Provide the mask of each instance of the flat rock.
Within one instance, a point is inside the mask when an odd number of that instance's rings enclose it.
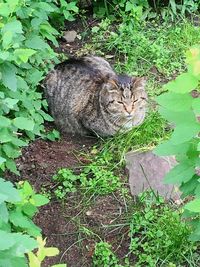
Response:
[[[70,43],[74,42],[77,36],[77,32],[73,30],[71,31],[65,31],[63,37],[64,38],[66,42]]]
[[[163,179],[165,175],[170,169],[177,164],[176,159],[172,156],[160,157],[156,155],[151,151],[145,152],[130,152],[125,155],[126,161],[126,166],[129,171],[129,183],[132,195],[137,195],[142,192],[148,189],[152,189],[156,193],[157,193],[167,199],[172,199],[175,201],[180,201],[180,192],[177,188],[172,185],[165,185]]]

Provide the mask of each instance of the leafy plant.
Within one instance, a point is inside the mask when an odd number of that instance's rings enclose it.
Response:
[[[45,247],[46,243],[46,240],[44,240],[40,237],[37,237],[38,249],[39,250],[35,253],[34,254],[31,250],[28,254],[29,263],[29,267],[41,267],[41,264],[45,258],[46,257],[48,256],[49,257],[55,256],[59,254],[59,250],[57,248],[51,247]],[[52,267],[67,267],[66,264],[55,264],[57,265],[53,265]]]
[[[108,194],[120,189],[122,184],[119,177],[113,174],[113,171],[108,170],[106,167],[104,167],[105,162],[102,160],[99,162],[95,162],[95,161],[84,168],[82,173],[80,174],[80,178],[81,186],[89,192],[92,193],[102,195]]]
[[[34,139],[35,135],[43,135],[44,131],[43,120],[53,121],[53,119],[43,110],[47,109],[47,104],[45,100],[42,100],[42,94],[37,91],[37,85],[43,79],[44,75],[52,66],[53,61],[57,61],[56,54],[47,42],[47,40],[51,41],[54,45],[58,45],[55,37],[59,34],[48,22],[48,16],[55,11],[55,7],[51,4],[54,2],[50,0],[46,1],[17,0],[15,1],[8,0],[1,2],[0,7],[1,24],[0,25],[0,39],[2,40],[0,44],[0,71],[1,75],[0,88],[0,103],[1,107],[0,114],[0,169],[4,171],[7,168],[18,174],[14,161],[20,154],[20,147],[27,145],[27,141],[22,138],[22,133],[26,133],[28,139]]]
[[[94,254],[93,257],[93,266],[96,267],[104,266],[105,267],[123,267],[123,266],[119,264],[119,260],[116,256],[112,251],[111,249],[111,245],[109,243],[101,241],[102,242],[96,243],[95,248]]]
[[[188,227],[186,223],[181,221],[181,215],[179,211],[175,211],[168,205],[164,201],[161,197],[157,196],[152,192],[147,191],[140,195],[137,209],[133,212],[130,227],[130,235],[131,239],[130,246],[130,252],[137,256],[137,262],[134,266],[151,266],[172,266],[166,264],[183,264],[187,258],[197,249],[192,242],[188,241],[188,237],[191,232],[190,228]]]
[[[77,180],[79,180],[79,176],[75,175],[70,169],[68,169],[62,168],[64,169],[60,169],[57,174],[53,176],[53,179],[54,181],[59,183],[58,187],[57,188],[54,192],[55,196],[60,199],[63,199],[67,194],[68,193],[72,192],[72,193],[77,191],[76,187],[77,183]]]
[[[31,220],[34,215],[38,210],[37,207],[46,204],[49,200],[41,195],[35,193],[28,182],[21,183],[20,189],[15,189],[10,182],[6,182],[4,179],[0,178],[0,221],[0,266],[22,267],[27,266],[27,262],[25,254],[38,247],[36,240],[33,237],[40,235],[41,229],[36,226]]]
[[[197,170],[200,166],[200,141],[199,137],[200,127],[199,119],[200,111],[199,83],[200,79],[200,47],[193,47],[187,53],[187,57],[188,71],[178,76],[175,80],[168,83],[165,87],[168,91],[157,98],[157,101],[160,105],[160,114],[175,125],[174,131],[170,139],[156,148],[155,153],[159,155],[175,155],[178,162],[178,164],[166,175],[165,180],[166,183],[177,184],[180,188],[183,197],[189,196],[195,198],[185,205],[185,215],[194,220],[192,224],[194,231],[191,237],[194,240],[200,240],[199,229],[200,225],[199,216],[200,209],[199,180],[199,174]],[[196,88],[197,90],[197,97],[192,97],[192,91]]]

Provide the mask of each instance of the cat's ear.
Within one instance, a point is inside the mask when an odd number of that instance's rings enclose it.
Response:
[[[107,91],[116,91],[118,87],[117,83],[113,80],[110,80],[106,82],[103,84],[103,89],[105,89]]]
[[[135,90],[145,90],[145,86],[147,81],[146,77],[136,77],[132,79],[132,89]]]

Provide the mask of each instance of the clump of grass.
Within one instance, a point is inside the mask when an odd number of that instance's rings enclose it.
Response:
[[[94,27],[93,31],[92,44],[86,48],[90,50],[100,51],[99,53],[113,54],[115,57],[116,69],[120,72],[124,72],[135,75],[149,75],[149,72],[152,67],[156,67],[160,73],[168,78],[172,78],[175,73],[183,71],[185,69],[184,54],[188,48],[200,41],[200,28],[194,26],[191,22],[186,21],[174,24],[166,23],[161,24],[153,23],[141,24],[140,28],[136,27],[132,27],[126,22],[122,23],[115,28],[113,27],[112,22],[107,19],[101,22],[98,27]]]

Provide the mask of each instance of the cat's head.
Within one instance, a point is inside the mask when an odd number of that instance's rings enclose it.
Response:
[[[116,120],[117,124],[121,124],[126,128],[131,128],[140,124],[143,122],[145,115],[147,103],[147,95],[145,89],[146,80],[143,76],[142,78],[136,77],[131,77],[124,75],[120,75],[117,80],[109,80],[103,84],[103,87],[101,91],[100,98],[101,105],[106,111],[113,120],[117,119]]]

